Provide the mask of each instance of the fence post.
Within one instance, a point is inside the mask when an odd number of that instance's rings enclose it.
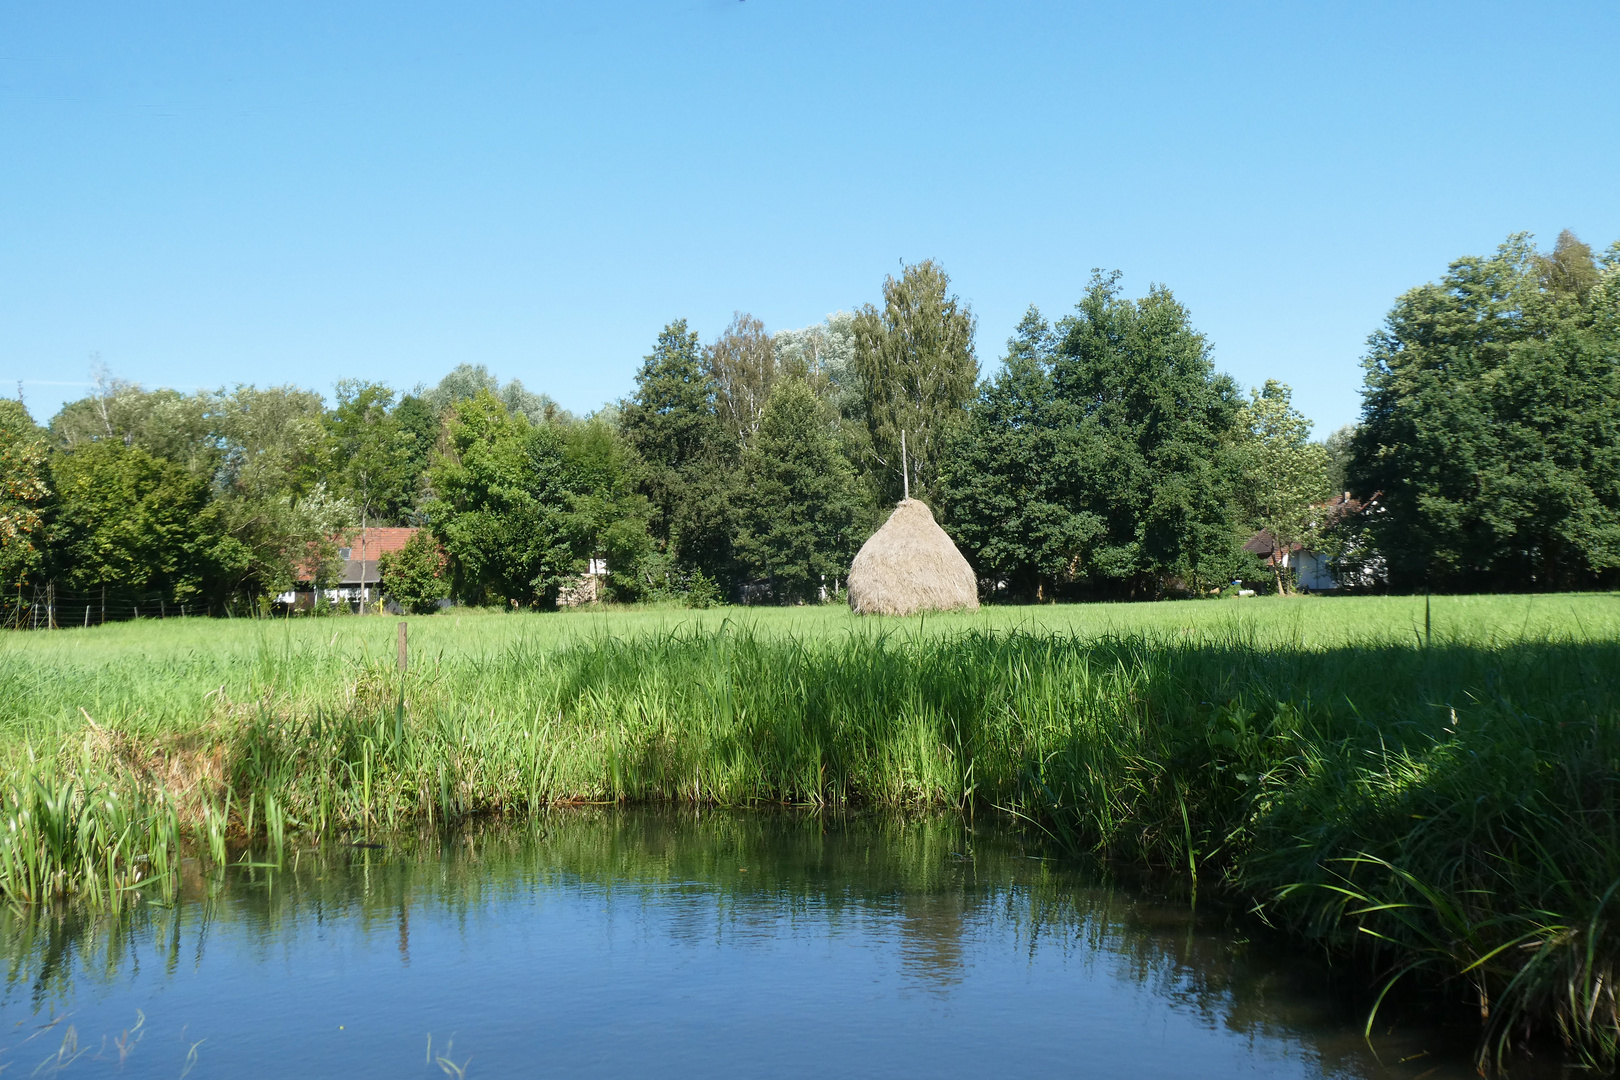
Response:
[[[399,678],[399,688],[396,709],[395,745],[402,741],[403,731],[403,707],[405,688],[405,677],[408,665],[408,623],[400,620],[397,630],[397,667]]]

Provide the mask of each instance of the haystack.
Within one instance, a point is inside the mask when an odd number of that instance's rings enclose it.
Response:
[[[853,561],[848,576],[849,604],[855,613],[906,616],[921,612],[957,609],[978,609],[977,584],[974,572],[923,502],[908,498],[900,502],[885,524],[865,542]]]

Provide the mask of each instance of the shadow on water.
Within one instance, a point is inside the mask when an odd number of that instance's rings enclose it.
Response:
[[[525,823],[477,822],[451,835],[392,836],[386,846],[299,851],[283,871],[238,867],[217,875],[190,871],[176,906],[141,905],[120,915],[0,915],[7,962],[0,1006],[0,1064],[21,1073],[142,1076],[303,1074],[343,1076],[692,1073],[711,1075],[993,1075],[1041,1069],[1097,1075],[1456,1077],[1472,1075],[1469,1031],[1412,1023],[1381,1032],[1370,1048],[1361,1035],[1362,1012],[1312,959],[1248,935],[1252,926],[1108,881],[1087,866],[1044,856],[998,822],[941,816],[849,815],[582,808]]]

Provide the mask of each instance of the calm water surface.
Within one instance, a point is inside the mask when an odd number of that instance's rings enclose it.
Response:
[[[1219,919],[1102,884],[1086,869],[1032,856],[1009,831],[952,819],[580,810],[521,826],[480,825],[450,838],[396,838],[386,847],[303,852],[284,871],[191,872],[180,903],[96,918],[0,916],[7,967],[0,1013],[0,1074],[143,1077],[676,1076],[730,1077],[1070,1075],[1104,1077],[1472,1077],[1459,1034],[1416,1026],[1363,1042],[1358,1006],[1334,996],[1317,964],[1244,937]]]

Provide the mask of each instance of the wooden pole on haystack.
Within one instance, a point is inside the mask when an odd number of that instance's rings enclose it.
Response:
[[[906,444],[906,431],[902,428],[902,467],[903,489],[903,498],[909,501],[909,471]]]

